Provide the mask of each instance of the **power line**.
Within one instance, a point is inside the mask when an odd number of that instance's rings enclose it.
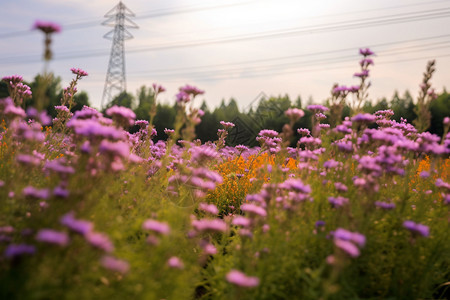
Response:
[[[297,69],[312,66],[327,65],[355,61],[356,55],[348,55],[344,56],[340,56],[331,58],[311,60],[297,63],[287,63],[283,65],[258,66],[246,69],[235,69],[219,70],[215,69],[210,71],[198,72],[191,72],[175,74],[152,74],[147,76],[162,78],[181,78],[184,76],[188,76],[192,79],[206,78],[211,80],[224,79],[224,76],[231,76],[237,73],[249,72],[256,73],[255,77],[279,74],[289,73],[287,70]],[[450,47],[450,45],[445,46],[429,47],[424,49],[412,50],[406,47],[402,51],[398,51],[403,49],[397,49],[397,51],[388,51],[390,50],[379,52],[383,53],[383,57],[388,56],[392,56],[400,54],[405,54],[440,49],[445,49]],[[281,72],[275,72],[280,69],[281,69]],[[376,62],[377,66],[380,63]],[[130,75],[134,75],[132,72]]]
[[[182,44],[155,45],[147,47],[133,48],[127,51],[127,53],[134,53],[181,48],[228,43],[266,39],[271,38],[286,37],[296,35],[338,31],[343,30],[352,30],[361,28],[404,23],[433,19],[442,18],[450,16],[450,9],[434,9],[417,13],[417,12],[402,14],[398,14],[381,17],[360,19],[340,22],[328,23],[317,25],[291,28],[289,29],[268,31],[257,34],[249,35],[231,36],[226,38],[216,39],[200,40]],[[104,50],[90,50],[82,52],[67,52],[54,58],[56,60],[85,57],[95,57],[107,55]],[[12,60],[21,58],[14,57],[12,58],[5,58],[6,61],[13,63]],[[22,63],[29,63],[34,61],[27,60]]]
[[[305,69],[301,67],[293,70],[286,70],[277,72],[265,73],[260,73],[244,75],[241,75],[237,77],[211,77],[213,76],[204,77],[190,78],[191,80],[204,81],[228,80],[237,79],[243,79],[260,77],[264,77],[278,75],[293,74],[297,74],[301,72],[314,72],[327,70],[333,70],[345,68],[350,68],[355,66],[355,64],[350,65],[350,64],[339,66],[334,67],[330,67],[328,62],[327,67]],[[444,54],[440,55],[426,56],[404,59],[398,60],[385,61],[377,62],[377,65],[384,65],[415,61],[422,60],[450,57],[450,54]],[[165,82],[179,82],[179,79],[173,79],[171,80],[165,80]],[[349,60],[339,62],[339,63],[348,62]],[[316,65],[320,67],[322,65]]]
[[[278,72],[274,72],[265,74],[261,73],[249,75],[241,76],[233,78],[229,77],[219,78],[205,77],[201,77],[190,79],[193,80],[203,81],[218,80],[246,79],[249,78],[262,77],[278,75],[290,74],[294,74],[302,72],[314,72],[327,70],[334,70],[346,68],[350,68],[355,67],[355,63],[351,64],[343,65],[340,66],[330,67],[327,63],[327,67],[319,67],[322,65],[316,65],[320,68],[297,68],[294,70],[287,70]],[[386,65],[400,63],[422,60],[433,59],[445,58],[450,57],[450,54],[440,54],[442,55],[425,56],[410,58],[390,60],[391,61],[379,61],[375,64],[380,65]],[[179,79],[167,79],[163,82],[179,82]],[[349,62],[348,61],[335,62],[338,63]],[[134,82],[138,80],[137,79],[129,81]],[[95,80],[91,79],[91,82],[95,82]],[[143,79],[138,79],[140,83]],[[352,61],[354,62],[354,58]]]
[[[224,67],[248,65],[258,63],[267,63],[267,62],[310,57],[313,56],[318,56],[343,52],[355,51],[355,47],[351,48],[340,49],[328,51],[309,53],[298,55],[263,59],[237,62],[224,64],[216,64],[178,68],[153,69],[152,71],[136,71],[132,74],[140,74],[160,76],[191,74],[195,74],[195,70],[210,69],[214,68],[217,72],[217,68]],[[421,45],[415,45],[388,50],[381,53],[390,52],[394,52],[394,54],[400,54],[415,48],[427,47],[424,49],[418,50],[422,51],[440,49],[449,47],[450,40]],[[371,48],[399,44],[421,40],[429,40],[432,38],[425,38],[423,39],[417,39],[402,41],[388,43],[376,44],[369,46]],[[268,65],[258,65],[257,68],[265,68],[275,66],[280,67],[292,65],[292,61],[283,63],[279,63]],[[231,71],[242,70],[242,68],[234,69],[230,69],[226,68],[225,71]],[[344,56],[347,58],[355,58],[354,54],[349,56]],[[308,60],[307,63],[313,62],[315,60]],[[438,45],[447,45],[445,46],[436,46]],[[450,38],[447,36],[439,36],[444,37]],[[186,74],[181,72],[186,71]],[[328,59],[334,59],[333,57]]]
[[[220,5],[196,8],[195,6],[185,6],[176,10],[168,8],[143,12],[141,16],[137,16],[136,19],[141,19],[161,17],[171,15],[183,14],[187,13],[225,8],[236,6],[246,5],[255,2],[261,2],[259,1],[250,1]],[[375,9],[354,11],[335,14],[330,14],[312,17],[313,18],[325,18],[337,16],[358,14],[378,11],[389,10],[400,8],[405,8],[425,5],[429,6],[431,4],[449,2],[449,0],[437,0],[435,1],[431,1],[415,3],[404,5],[398,5]],[[100,25],[96,19],[92,19],[92,21],[74,22],[61,26],[66,30],[73,30],[91,27]],[[0,39],[15,37],[32,34],[32,30],[19,30],[19,31],[0,33]]]
[[[188,13],[226,8],[245,5],[258,1],[252,0],[254,1],[249,1],[219,5],[207,6],[201,7],[191,6],[182,6],[181,8],[175,9],[168,8],[143,12],[141,16],[137,16],[136,19],[140,19],[161,17],[171,15],[185,14]],[[70,30],[74,30],[78,29],[87,28],[100,25],[98,19],[92,19],[92,21],[76,22],[67,24],[61,26],[65,31]],[[0,33],[0,39],[16,37],[32,34],[34,33],[31,29],[29,30],[22,30],[11,32],[4,33]]]

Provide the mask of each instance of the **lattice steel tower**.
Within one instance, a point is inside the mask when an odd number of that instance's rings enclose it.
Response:
[[[126,28],[138,28],[138,26],[128,18],[135,16],[133,12],[128,9],[122,2],[120,2],[104,16],[108,19],[102,23],[102,25],[114,27],[114,29],[105,34],[104,38],[112,40],[112,45],[109,62],[103,94],[101,104],[102,109],[104,108],[104,104],[111,102],[115,90],[119,93],[126,91],[125,60],[125,56],[124,41],[133,38]]]

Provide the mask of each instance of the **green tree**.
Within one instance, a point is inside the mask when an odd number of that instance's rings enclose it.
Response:
[[[126,107],[131,109],[133,106],[135,98],[134,97],[132,94],[125,91],[113,98],[113,100],[109,103],[108,103],[104,110],[105,111],[109,108],[115,105],[120,106]]]
[[[50,76],[50,81],[46,83],[46,88],[43,94],[44,99],[37,99],[39,96],[37,92],[40,87],[43,83],[44,78],[40,75],[34,76],[34,80],[29,84],[27,83],[30,87],[32,91],[32,97],[25,102],[25,108],[31,106],[36,107],[38,100],[44,103],[50,115],[52,115],[52,111],[54,106],[61,105],[61,99],[60,95],[62,95],[61,84],[61,77]]]
[[[61,101],[63,93],[61,85],[61,77],[52,76],[51,81],[47,83],[46,89],[44,93],[46,99],[45,102],[46,103],[45,108],[48,114],[52,117],[56,117],[56,111],[53,107],[61,105]],[[24,83],[29,85],[33,93],[31,99],[28,99],[25,104],[25,107],[36,107],[37,96],[35,92],[38,88],[41,81],[40,75],[37,75],[31,83]],[[76,105],[72,108],[72,112],[79,110],[81,110],[84,105],[90,106],[88,94],[84,91],[80,91],[75,94],[74,99]]]
[[[438,98],[431,102],[430,109],[432,116],[431,121],[431,125],[429,131],[438,135],[442,137],[443,131],[443,118],[450,116],[450,94],[444,92],[438,96]]]
[[[154,121],[154,125],[158,133],[157,139],[167,139],[167,137],[164,132],[164,128],[170,129],[174,129],[174,125],[176,113],[176,105],[172,106],[171,106],[167,104],[157,104],[157,112]]]
[[[371,113],[381,110],[385,110],[389,109],[389,104],[386,98],[384,96],[381,100],[377,100],[379,101],[373,107],[373,112]]]
[[[155,101],[155,96],[153,91],[151,87],[147,88],[146,86],[141,86],[137,93],[138,105],[134,111],[136,115],[136,119],[141,120],[149,120],[150,115],[149,115],[151,108]]]
[[[291,107],[291,102],[288,95],[284,95],[286,96],[271,97],[268,99],[262,99],[259,104],[254,114],[248,116],[254,120],[253,127],[257,133],[262,129],[272,129],[281,132],[282,128],[284,124],[288,123],[288,119],[284,113],[287,109]]]
[[[300,95],[298,95],[296,99],[294,107],[301,109],[302,107],[302,100]]]
[[[214,141],[218,138],[217,134],[217,130],[221,127],[219,122],[222,120],[217,119],[216,115],[210,111],[205,101],[203,101],[200,109],[204,111],[204,116],[200,119],[202,119],[201,123],[197,125],[195,130],[196,132],[196,137],[202,141],[203,143],[207,141]]]
[[[371,101],[370,100],[366,100],[363,105],[362,110],[363,108],[363,112],[368,113],[372,113],[374,112],[374,108]]]
[[[394,112],[393,120],[400,121],[401,118],[407,119],[410,123],[415,118],[415,114],[413,110],[414,105],[413,103],[413,99],[409,91],[405,91],[404,95],[401,98],[396,90],[390,102],[390,107]]]
[[[5,98],[9,96],[8,88],[6,83],[4,81],[0,80],[0,99],[1,99]]]

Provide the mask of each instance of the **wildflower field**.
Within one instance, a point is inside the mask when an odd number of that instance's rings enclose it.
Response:
[[[23,101],[33,93],[18,75],[6,76],[10,97],[0,100],[0,299],[444,299],[450,295],[450,211],[450,149],[449,118],[444,119],[444,133],[442,137],[427,132],[427,104],[433,96],[429,82],[434,66],[430,62],[422,85],[417,124],[392,120],[392,110],[378,111],[374,114],[361,113],[360,107],[367,94],[371,50],[361,49],[361,85],[352,87],[336,86],[329,106],[311,105],[305,108],[312,114],[311,128],[296,128],[295,123],[305,116],[305,110],[290,107],[285,113],[289,120],[281,132],[270,129],[262,129],[257,136],[260,147],[228,146],[227,137],[236,124],[223,121],[216,141],[201,143],[195,136],[195,126],[201,122],[202,111],[191,104],[194,98],[204,92],[190,85],[182,87],[177,97],[177,114],[174,128],[165,130],[168,140],[153,141],[157,133],[152,123],[156,109],[149,110],[150,121],[135,120],[135,113],[126,107],[112,106],[103,114],[90,106],[73,112],[76,85],[88,72],[72,68],[75,78],[64,92],[54,120],[48,117],[41,102],[25,110]],[[343,120],[339,118],[348,94],[353,94],[352,115]],[[155,97],[165,89],[155,84],[153,89]],[[133,124],[140,128],[134,134],[127,131]]]

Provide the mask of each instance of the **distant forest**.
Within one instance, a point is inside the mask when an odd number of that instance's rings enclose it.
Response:
[[[305,102],[300,96],[292,101],[288,95],[278,96],[262,97],[257,105],[244,112],[240,111],[237,99],[222,100],[220,106],[215,108],[209,108],[203,99],[200,108],[205,112],[201,122],[196,128],[196,136],[203,142],[217,140],[217,130],[221,128],[220,121],[227,121],[236,123],[236,127],[229,137],[227,142],[231,145],[241,144],[255,145],[256,134],[262,129],[271,129],[281,132],[283,126],[290,120],[283,114],[286,109],[295,107],[305,110],[305,116],[295,124],[295,128],[311,128],[311,112],[306,110],[306,106],[315,102],[311,97]],[[392,109],[395,114],[393,118],[399,122],[402,117],[411,123],[416,117],[414,110],[416,101],[408,90],[401,94],[396,91],[390,99],[385,98],[372,102],[367,101],[363,107],[363,112],[372,113],[379,110]],[[105,109],[114,105],[124,106],[133,109],[137,120],[149,120],[149,112],[155,100],[153,91],[150,87],[142,86],[135,95],[127,92],[121,93],[112,100]],[[443,131],[443,121],[444,117],[450,116],[450,94],[444,90],[431,104],[430,109],[432,117],[429,132],[442,136]],[[157,112],[153,122],[158,133],[156,140],[168,138],[164,133],[164,128],[173,129],[176,112],[176,104],[167,104],[157,103]],[[56,76],[46,90],[47,102],[46,108],[49,115],[54,118],[56,114],[54,106],[59,105],[62,97],[61,78]],[[87,93],[82,91],[75,94],[75,100],[77,104],[72,111],[80,110],[85,105],[90,105]],[[0,99],[8,96],[6,84],[0,80]],[[350,108],[345,106],[342,113],[342,119],[350,115]],[[34,92],[37,82],[37,77],[28,84]],[[27,101],[26,106],[32,106],[35,100],[32,98]],[[130,128],[130,132],[134,132],[137,128]],[[197,101],[202,101],[200,97]]]

